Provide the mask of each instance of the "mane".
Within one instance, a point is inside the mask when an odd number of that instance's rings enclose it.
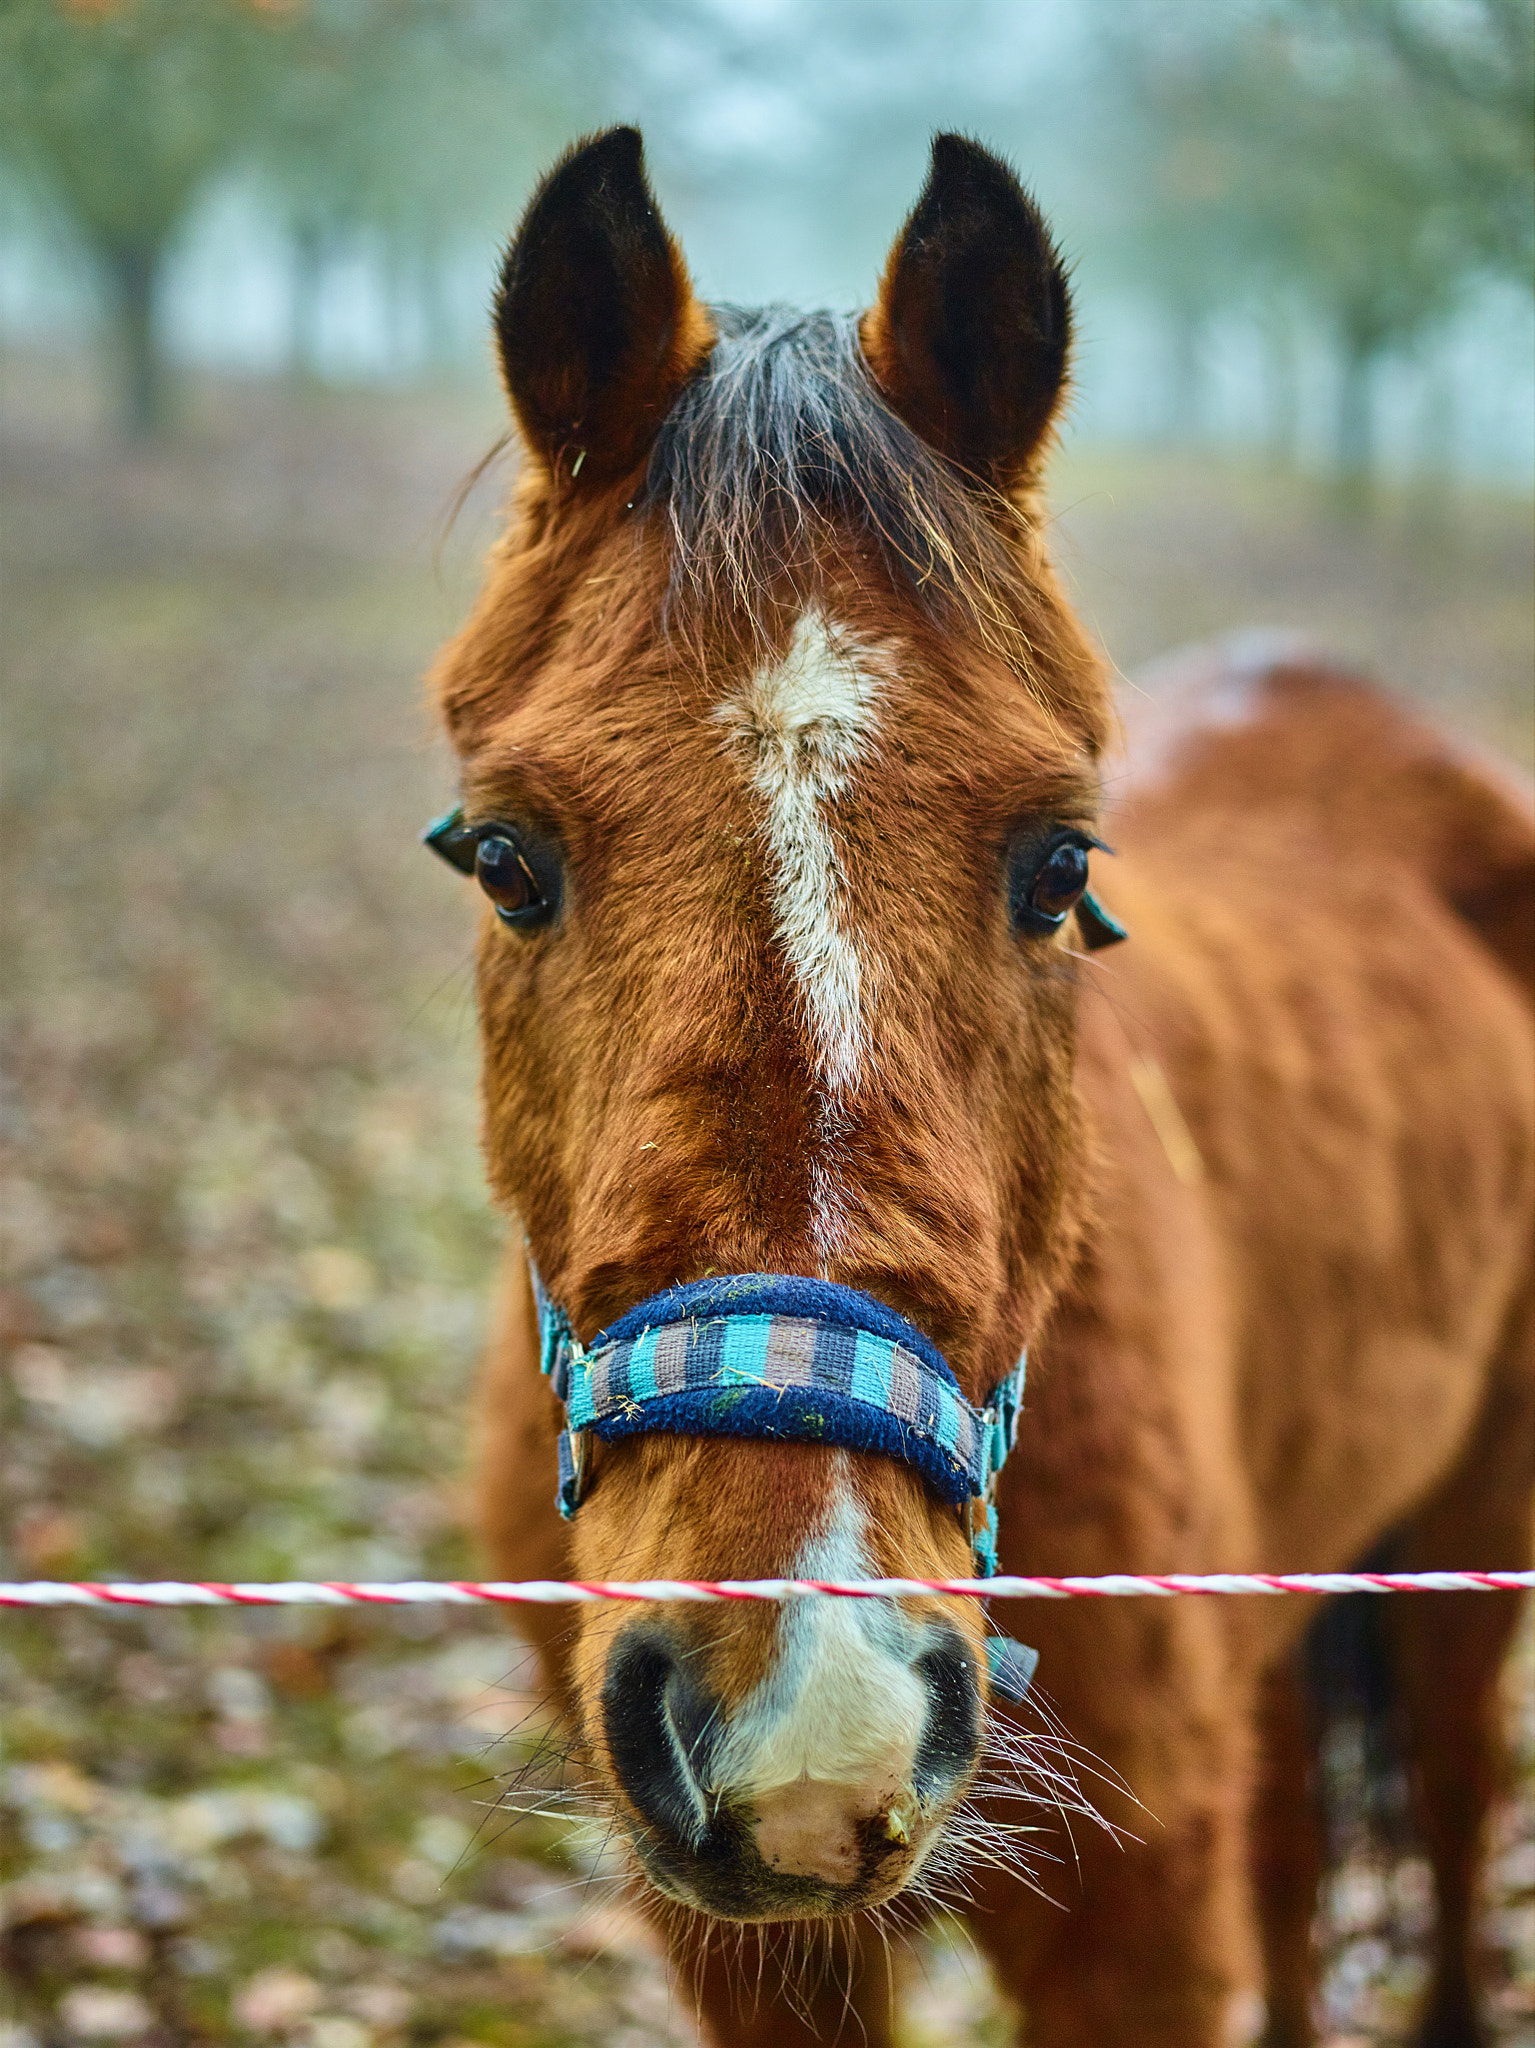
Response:
[[[929,616],[944,626],[967,622],[1026,675],[1032,667],[1028,622],[1038,606],[1017,551],[1027,532],[1021,512],[1000,493],[946,461],[897,416],[879,393],[864,362],[854,316],[773,307],[712,309],[720,337],[704,369],[685,387],[659,431],[648,466],[642,502],[668,519],[674,544],[669,610],[728,610],[758,624],[785,580],[802,587],[835,530],[850,530],[873,541],[891,579],[910,590]]]

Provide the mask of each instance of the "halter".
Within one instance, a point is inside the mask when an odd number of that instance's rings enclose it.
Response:
[[[994,1387],[983,1409],[969,1403],[943,1355],[906,1319],[862,1292],[811,1278],[765,1274],[732,1275],[675,1286],[640,1302],[583,1348],[562,1308],[550,1299],[529,1260],[540,1322],[541,1368],[565,1408],[566,1426],[559,1439],[558,1510],[572,1518],[585,1490],[592,1437],[608,1442],[647,1432],[808,1442],[888,1456],[912,1466],[936,1495],[962,1511],[980,1577],[997,1572],[995,1482],[1016,1437],[1028,1354]]]

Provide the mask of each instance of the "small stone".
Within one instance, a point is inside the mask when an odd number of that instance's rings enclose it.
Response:
[[[473,1831],[457,1818],[442,1814],[431,1814],[422,1819],[417,1828],[415,1845],[418,1853],[442,1872],[451,1873],[460,1863],[474,1840]]]
[[[319,2015],[311,2021],[308,2032],[309,2048],[372,2048],[373,2035],[371,2029],[359,2019],[340,2014],[328,2013]]]
[[[17,1390],[25,1400],[35,1405],[61,1407],[66,1405],[70,1396],[71,1382],[68,1364],[63,1354],[54,1347],[36,1343],[29,1343],[18,1346],[11,1359],[11,1377]]]
[[[439,1868],[420,1857],[405,1857],[396,1866],[391,1880],[395,1894],[408,1904],[425,1907],[437,1902],[442,1891],[442,1876]]]
[[[89,1927],[80,1929],[76,1936],[76,1947],[82,1961],[93,1968],[106,1969],[138,1970],[144,1967],[148,1959],[148,1945],[142,1935],[134,1929],[125,1927]]]
[[[186,1895],[171,1885],[149,1876],[135,1885],[132,1895],[133,1917],[144,1927],[164,1932],[185,1926],[192,1915]]]
[[[416,2001],[411,1994],[399,1985],[377,1981],[352,1986],[347,1993],[345,2003],[360,2018],[379,2028],[391,2029],[403,2026],[413,2013]]]
[[[310,2016],[321,2003],[321,1988],[311,1977],[279,1965],[261,1971],[243,1986],[233,2001],[234,2015],[240,2024],[258,2033],[273,2033],[287,2030]]]
[[[260,1674],[242,1665],[215,1666],[208,1674],[206,1684],[209,1697],[221,1717],[238,1720],[263,1718],[270,1710],[270,1693]]]
[[[311,1948],[312,1961],[326,1977],[348,1979],[362,1969],[367,1959],[365,1950],[353,1937],[340,1929],[326,1927],[315,1936]]]
[[[77,1814],[88,1813],[99,1802],[100,1788],[69,1764],[60,1761],[25,1767],[16,1774],[16,1784],[27,1804]]]
[[[299,1265],[310,1296],[319,1307],[334,1311],[356,1310],[373,1298],[377,1287],[377,1274],[368,1259],[345,1247],[330,1245],[313,1248],[301,1256]]]
[[[59,2015],[67,2032],[89,2040],[125,2040],[141,2034],[154,2024],[154,2014],[142,1997],[132,1991],[82,1985],[68,1992],[60,2002]]]

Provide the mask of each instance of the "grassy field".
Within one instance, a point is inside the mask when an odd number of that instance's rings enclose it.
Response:
[[[413,839],[453,786],[417,682],[436,642],[460,618],[492,520],[494,476],[437,550],[452,489],[500,426],[482,399],[313,396],[239,385],[204,389],[176,442],[128,452],[102,438],[69,365],[10,364],[4,476],[4,1230],[0,1576],[394,1577],[466,1575],[475,1563],[460,1523],[467,1399],[499,1237],[476,1160],[468,895]],[[9,1618],[0,1624],[0,1688],[6,1700],[0,1828],[11,2047],[244,2040],[328,2047],[647,2048],[692,2037],[594,1842],[557,1824],[496,1816],[497,1779],[540,1737],[544,1712],[527,1662],[493,1619],[417,1614]],[[1530,761],[1530,507],[1493,498],[1402,499],[1365,524],[1342,524],[1313,485],[1146,453],[1072,456],[1058,475],[1061,548],[1085,612],[1123,668],[1184,638],[1253,623],[1300,626],[1366,660],[1509,756]],[[1330,2000],[1340,2039],[1390,2041],[1421,1947],[1423,1871],[1356,1853],[1332,1893]],[[1531,2040],[1535,1839],[1527,1796],[1506,1807],[1488,1929],[1506,1958],[1500,2038]],[[1004,2038],[980,1969],[947,1937],[924,1956],[911,2047]]]

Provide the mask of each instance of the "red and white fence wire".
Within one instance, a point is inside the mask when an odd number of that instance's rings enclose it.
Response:
[[[1130,1596],[1328,1594],[1535,1590],[1535,1571],[1435,1571],[1412,1573],[1184,1574],[934,1580],[901,1578],[836,1581],[776,1579],[732,1581],[496,1582],[457,1581],[224,1583],[220,1582],[90,1582],[42,1581],[0,1583],[0,1607],[120,1609],[309,1606],[341,1607],[441,1605],[478,1606],[570,1604],[606,1601],[771,1601],[810,1596],[882,1598],[934,1595],[986,1599],[1050,1599]]]

